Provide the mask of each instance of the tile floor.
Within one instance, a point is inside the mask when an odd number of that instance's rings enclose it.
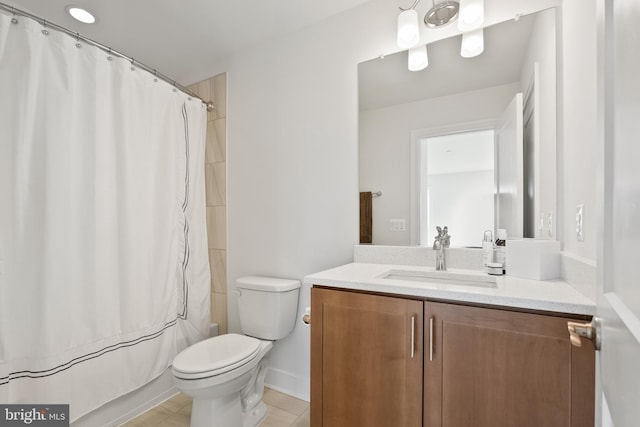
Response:
[[[263,400],[267,405],[268,411],[267,416],[260,427],[309,427],[310,423],[309,403],[276,391],[266,388]],[[180,393],[146,412],[122,425],[122,427],[147,427],[151,426],[166,427],[189,427],[191,408],[191,399],[187,396]]]

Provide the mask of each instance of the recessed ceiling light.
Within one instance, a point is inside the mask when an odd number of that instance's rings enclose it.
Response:
[[[96,22],[96,19],[93,14],[82,8],[75,6],[67,6],[66,8],[68,13],[75,19],[83,23],[92,24]]]

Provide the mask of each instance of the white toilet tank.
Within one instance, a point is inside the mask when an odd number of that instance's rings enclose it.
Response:
[[[265,340],[279,340],[289,335],[294,327],[296,319],[299,291],[301,285],[299,281],[295,280],[256,276],[246,276],[236,279],[236,286],[238,293],[238,300],[239,315],[242,332],[246,335]]]

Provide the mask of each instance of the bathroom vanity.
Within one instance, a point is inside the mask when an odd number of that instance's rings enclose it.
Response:
[[[305,277],[305,283],[312,286],[311,373],[311,426],[461,426],[593,426],[594,418],[594,376],[595,350],[592,341],[583,339],[581,348],[571,345],[567,328],[567,321],[589,321],[594,313],[594,303],[566,283],[558,280],[541,282],[504,276],[495,278],[474,270],[452,270],[439,276],[432,268],[360,263],[354,263]]]

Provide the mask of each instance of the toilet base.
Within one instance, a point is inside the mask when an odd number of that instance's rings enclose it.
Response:
[[[251,362],[237,369],[217,376],[193,380],[189,379],[175,378],[177,388],[182,392],[193,398],[190,427],[256,427],[264,420],[267,414],[267,407],[262,401],[264,389],[264,380],[267,371],[268,355],[273,345],[271,341],[263,341],[259,352]]]
[[[261,401],[248,412],[243,412],[239,392],[234,394],[213,399],[193,399],[191,416],[190,427],[210,427],[213,419],[216,426],[233,427],[256,427],[266,418],[267,412],[267,407],[265,403]]]
[[[212,420],[216,420],[214,425],[229,427],[243,427],[240,397],[240,393],[233,393],[233,394],[212,399],[201,399],[193,398],[190,427],[211,427]]]
[[[254,407],[252,411],[243,413],[242,416],[243,419],[242,424],[243,427],[255,427],[259,425],[266,417],[267,413],[267,408],[265,402],[261,402]]]

